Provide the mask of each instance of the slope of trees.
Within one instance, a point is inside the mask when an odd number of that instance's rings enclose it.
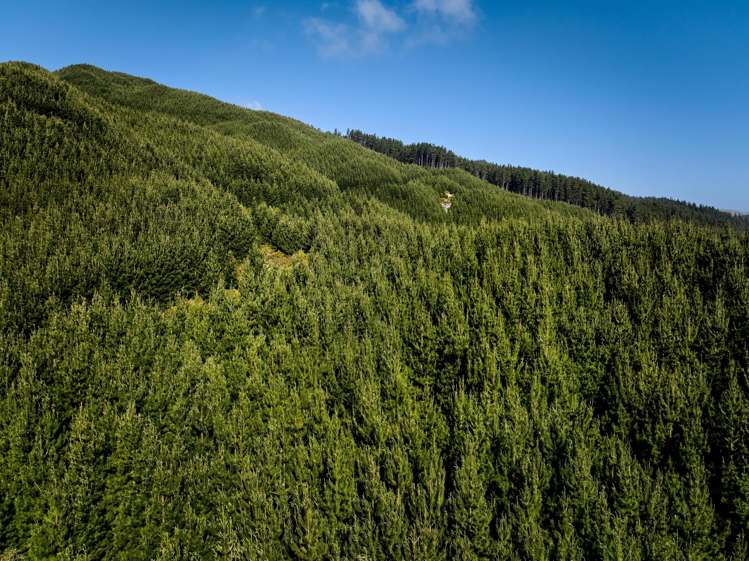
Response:
[[[634,222],[645,222],[654,220],[675,219],[689,220],[708,225],[728,226],[745,230],[749,229],[749,219],[744,216],[737,216],[709,207],[664,198],[632,197],[579,178],[514,166],[496,164],[484,161],[475,161],[460,157],[443,147],[426,143],[406,144],[398,140],[364,133],[358,130],[348,130],[346,137],[366,147],[400,161],[430,168],[459,168],[503,189],[526,196],[555,201],[563,201],[586,208],[607,216],[622,217]]]
[[[749,233],[678,220],[631,221],[602,216],[566,203],[535,200],[498,189],[461,169],[426,169],[397,162],[285,118],[252,112],[134,78],[86,67],[68,69],[66,76],[96,76],[96,89],[24,63],[0,64],[0,555],[24,559],[503,560],[744,560],[749,547]],[[445,191],[455,195],[449,213],[438,205]],[[158,104],[139,88],[160,88]]]

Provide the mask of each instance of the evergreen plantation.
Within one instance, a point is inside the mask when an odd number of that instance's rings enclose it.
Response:
[[[285,117],[245,109],[141,79],[88,66],[73,66],[53,73],[26,63],[4,63],[0,73],[0,559],[44,560],[246,559],[251,560],[744,560],[749,558],[749,233],[740,221],[702,212],[633,217],[581,205],[523,196],[498,187],[459,167],[427,167],[405,163]],[[451,193],[448,212],[439,203]]]
[[[622,218],[635,222],[644,222],[676,218],[708,225],[724,225],[742,229],[749,229],[749,216],[734,212],[720,211],[714,208],[663,198],[628,196],[616,191],[602,187],[584,179],[519,167],[472,160],[460,157],[443,147],[427,143],[406,144],[395,139],[379,137],[356,130],[348,130],[346,137],[362,145],[400,161],[430,168],[459,168],[503,189],[535,198],[562,201],[593,210],[604,215]]]

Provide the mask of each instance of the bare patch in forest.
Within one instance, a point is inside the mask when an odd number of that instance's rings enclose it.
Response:
[[[264,244],[260,246],[260,251],[266,263],[276,268],[286,269],[291,267],[297,263],[302,263],[306,264],[308,261],[308,256],[304,251],[300,250],[292,254],[288,254],[268,244]]]

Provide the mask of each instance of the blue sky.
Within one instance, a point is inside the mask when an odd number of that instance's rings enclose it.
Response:
[[[620,1],[344,0],[323,2],[187,1],[152,2],[0,0],[0,60],[25,60],[53,69],[81,61],[150,78],[174,86],[200,91],[228,101],[293,116],[324,130],[356,128],[409,141],[424,140],[447,146],[462,155],[581,176],[630,194],[666,196],[749,212],[749,1]]]

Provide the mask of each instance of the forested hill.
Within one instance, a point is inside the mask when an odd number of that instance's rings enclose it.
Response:
[[[603,215],[626,218],[635,222],[669,219],[689,220],[704,224],[730,226],[742,229],[749,229],[749,217],[726,212],[707,206],[663,198],[629,196],[614,190],[597,185],[584,179],[521,167],[466,159],[443,147],[427,143],[405,144],[399,140],[368,134],[358,130],[348,130],[346,137],[366,147],[402,162],[433,168],[457,168],[462,169],[494,185],[515,193],[546,200],[563,201],[592,210]]]
[[[82,65],[53,72],[25,63],[0,63],[0,560],[312,560],[736,561],[749,559],[749,233],[679,220],[627,221],[562,202],[530,198],[498,188],[463,170],[409,165],[286,117],[246,109],[143,79]]]

